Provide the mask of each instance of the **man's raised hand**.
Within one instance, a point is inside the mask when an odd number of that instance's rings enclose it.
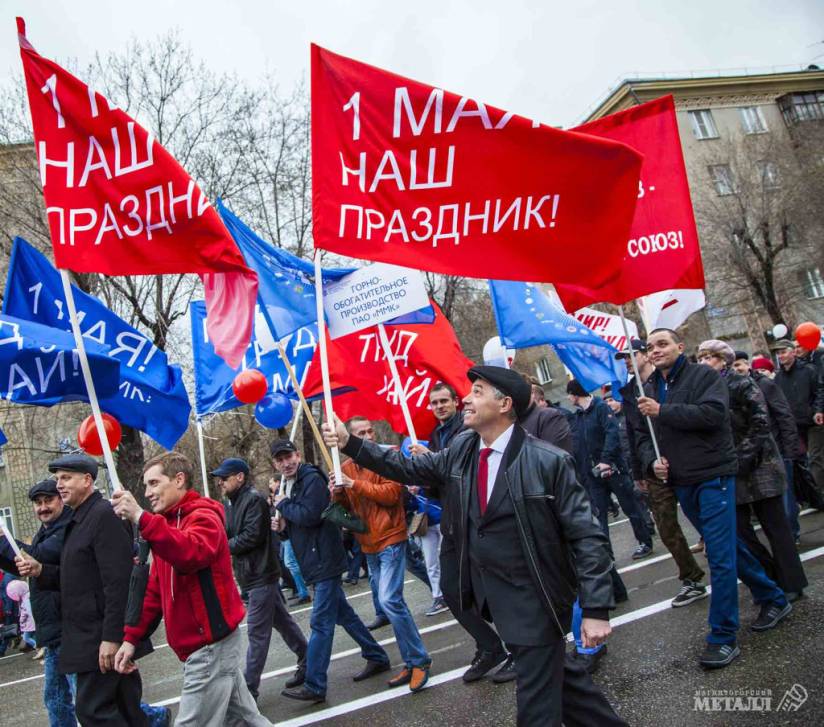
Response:
[[[349,439],[349,435],[342,421],[335,415],[335,424],[334,429],[328,422],[324,422],[322,426],[323,438],[326,445],[331,448],[336,447],[340,448],[345,447]]]

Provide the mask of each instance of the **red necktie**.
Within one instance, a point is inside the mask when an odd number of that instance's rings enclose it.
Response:
[[[483,516],[487,507],[488,495],[488,460],[493,451],[493,448],[482,448],[480,451],[480,457],[477,478],[477,484],[480,512]]]

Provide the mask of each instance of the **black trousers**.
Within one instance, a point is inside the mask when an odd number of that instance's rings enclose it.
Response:
[[[476,641],[476,650],[502,654],[505,650],[503,644],[496,630],[474,610],[461,610],[460,595],[458,589],[459,573],[458,554],[454,551],[442,552],[440,557],[441,575],[440,583],[444,599],[453,615],[462,627]]]
[[[626,727],[626,722],[619,717],[598,687],[594,684],[583,663],[566,655],[564,640],[559,639],[552,644],[541,646],[522,646],[506,644],[514,656],[517,676],[517,727],[590,727]]]
[[[128,675],[122,675],[114,671],[103,674],[98,671],[77,673],[77,696],[75,702],[75,711],[78,720],[83,727],[109,726],[114,727],[148,727],[148,721],[141,708],[142,684],[138,671]]]
[[[779,495],[745,505],[737,505],[737,533],[761,564],[768,576],[775,581],[786,592],[800,592],[808,583],[792,534],[789,522],[784,508],[783,497]],[[750,506],[755,513],[770,544],[771,552],[759,540],[750,520]]]

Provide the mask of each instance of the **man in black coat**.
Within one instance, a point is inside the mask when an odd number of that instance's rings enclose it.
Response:
[[[576,590],[584,612],[582,634],[586,646],[601,643],[609,634],[608,610],[614,606],[609,570],[611,565],[607,541],[592,514],[586,493],[576,478],[572,457],[530,436],[516,422],[529,404],[530,388],[518,372],[492,366],[476,366],[468,372],[473,388],[464,400],[464,421],[469,430],[456,436],[447,449],[437,453],[424,453],[409,459],[348,434],[342,424],[324,425],[326,444],[340,447],[360,465],[400,482],[434,482],[440,487],[445,512],[459,551],[458,589],[463,610],[473,609],[491,619],[516,659],[518,726],[574,724],[624,725],[581,665],[565,655],[565,636],[569,629]]]
[[[276,629],[298,660],[296,672],[284,685],[288,688],[299,686],[304,681],[307,645],[306,638],[288,611],[279,587],[280,567],[272,541],[277,537],[272,530],[268,504],[249,479],[249,467],[245,460],[238,458],[227,458],[210,474],[217,478],[219,486],[229,501],[225,504],[227,535],[235,575],[240,589],[248,595],[247,614],[248,645],[244,678],[251,694],[257,701],[261,676],[269,650],[272,628]]]
[[[300,455],[292,441],[283,439],[273,443],[271,452],[276,467],[285,480],[275,500],[276,518],[285,522],[285,526],[306,583],[316,587],[310,624],[311,631],[306,658],[306,673],[303,685],[284,689],[283,696],[306,702],[320,702],[326,699],[327,675],[336,623],[341,625],[358,644],[367,663],[362,671],[353,678],[358,681],[387,670],[390,659],[348,603],[341,585],[341,575],[349,569],[339,527],[321,516],[331,500],[327,480],[319,469],[312,465],[302,463]]]
[[[51,724],[65,724],[74,718],[74,704],[68,677],[58,671],[61,637],[60,593],[56,591],[40,589],[35,579],[31,581],[30,600],[36,628],[35,638],[38,648],[45,648],[44,663],[44,702]],[[71,508],[65,506],[58,493],[55,480],[49,479],[38,482],[30,489],[28,495],[33,504],[35,513],[41,524],[30,545],[18,543],[19,547],[41,563],[55,565],[59,564],[66,528],[72,517]],[[0,569],[19,576],[18,568],[14,562],[15,554],[6,540],[2,539],[0,543]]]
[[[473,638],[476,648],[472,662],[462,678],[465,683],[477,682],[498,665],[503,664],[493,675],[493,679],[497,684],[515,679],[514,665],[495,629],[474,610],[463,610],[460,605],[460,595],[457,587],[459,566],[458,550],[449,521],[448,513],[443,512],[441,526],[442,539],[440,551],[441,585],[444,599],[453,615],[465,631]],[[459,397],[451,385],[440,382],[430,390],[430,406],[438,423],[429,437],[429,447],[419,444],[409,446],[414,456],[430,452],[440,452],[447,448],[455,437],[465,430],[462,413],[459,409]]]
[[[808,364],[797,358],[795,348],[791,341],[785,339],[776,343],[776,352],[780,365],[775,377],[775,382],[785,395],[795,418],[800,437],[806,449],[808,441],[808,433],[812,427],[824,425],[824,382],[820,381],[819,374],[814,365]],[[824,490],[824,482],[816,482],[820,489]]]
[[[49,463],[49,471],[55,473],[60,497],[73,511],[65,532],[65,540],[58,565],[42,563],[25,554],[16,560],[21,575],[35,577],[37,588],[59,590],[62,610],[61,626],[62,640],[59,662],[60,674],[77,674],[76,714],[81,725],[144,726],[148,721],[140,706],[142,687],[139,671],[124,676],[114,670],[114,658],[123,639],[125,611],[133,562],[132,535],[94,486],[98,468],[96,461],[85,455],[66,455]]]

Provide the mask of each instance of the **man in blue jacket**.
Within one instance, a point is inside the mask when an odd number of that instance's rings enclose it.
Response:
[[[314,586],[315,594],[310,622],[311,631],[306,659],[306,673],[303,685],[282,690],[282,695],[297,700],[315,703],[325,701],[327,686],[327,672],[331,657],[335,625],[339,623],[360,646],[367,665],[353,680],[358,681],[387,670],[390,662],[385,650],[378,644],[347,601],[341,583],[341,575],[349,569],[339,527],[321,516],[331,500],[327,479],[318,468],[302,462],[295,446],[290,440],[282,439],[272,445],[271,452],[277,470],[284,478],[284,484],[273,503],[285,526],[306,583]]]

